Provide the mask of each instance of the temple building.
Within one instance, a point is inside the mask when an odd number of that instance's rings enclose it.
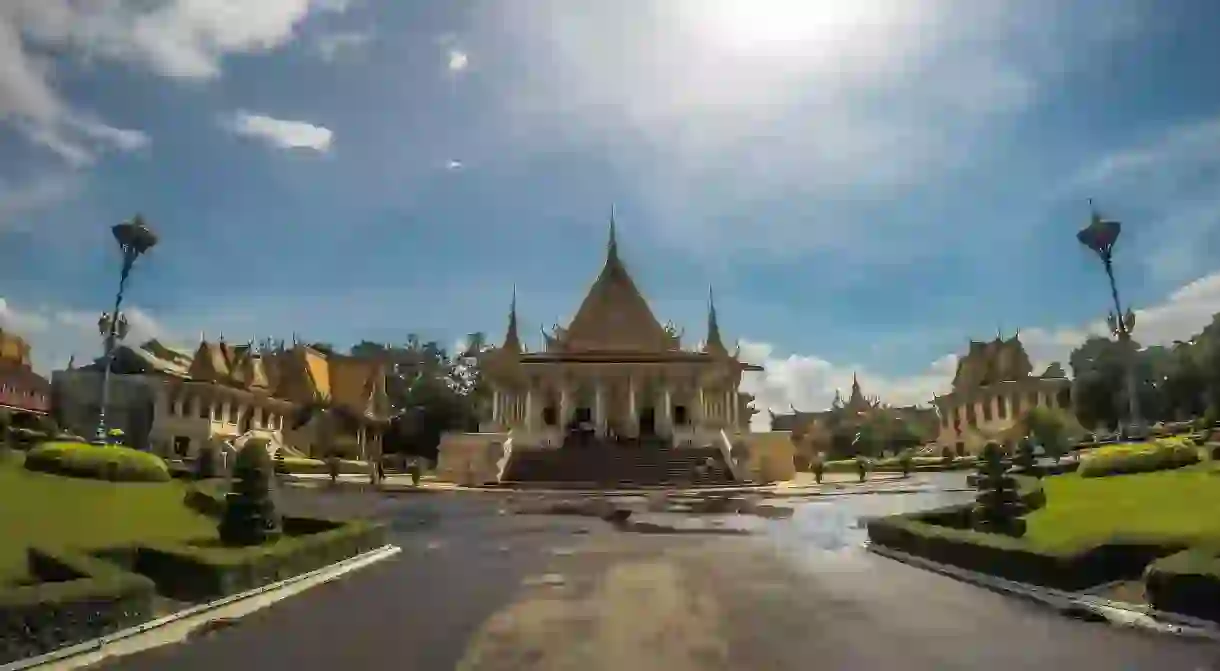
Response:
[[[287,448],[289,453],[309,455],[332,450],[356,459],[380,454],[380,438],[389,414],[383,365],[354,357],[322,353],[298,343],[236,344],[203,339],[194,351],[174,349],[154,340],[139,346],[121,345],[116,348],[106,426],[123,429],[127,443],[171,457],[192,458],[203,445],[232,450],[253,439],[267,444],[271,449]],[[87,366],[54,372],[53,377],[61,422],[79,435],[92,437],[97,420],[104,361],[99,360]],[[313,407],[329,409],[326,414],[304,412]]]
[[[908,406],[891,406],[883,403],[879,397],[865,395],[857,376],[853,374],[852,384],[847,400],[843,399],[841,391],[837,389],[830,408],[822,411],[800,411],[793,407],[791,413],[783,414],[770,413],[772,431],[790,431],[799,445],[803,436],[814,424],[820,424],[828,430],[837,427],[847,427],[853,431],[866,422],[877,412],[887,412],[896,420],[910,425],[913,433],[920,435],[927,434],[927,440],[933,438],[929,428],[938,423],[937,412],[933,407],[912,405]]]
[[[968,351],[958,362],[951,393],[936,397],[934,403],[940,415],[938,444],[976,453],[987,440],[1008,438],[1007,434],[1031,407],[1042,406],[1072,411],[1071,384],[1059,363],[1052,363],[1042,375],[1032,376],[1033,367],[1017,333],[1005,340],[1001,335],[991,342],[970,341]]]
[[[676,445],[708,443],[721,429],[736,435],[749,425],[751,396],[740,391],[741,373],[762,368],[743,362],[723,344],[714,303],[709,295],[706,342],[696,349],[684,349],[676,328],[658,322],[621,260],[612,222],[605,264],[567,328],[555,326],[551,334],[543,333],[544,351],[528,352],[520,340],[514,295],[503,345],[484,354],[484,378],[491,387],[494,401],[488,429],[514,431],[516,444],[559,447],[570,432],[584,428],[597,438],[611,437],[657,439]]]
[[[666,454],[675,460],[682,450],[712,450],[723,458],[738,445],[745,454],[753,397],[739,389],[743,373],[763,369],[742,361],[723,342],[714,301],[709,292],[706,341],[695,347],[683,347],[682,334],[671,324],[661,325],[637,287],[619,253],[613,215],[604,265],[569,324],[543,333],[543,350],[529,352],[519,335],[515,291],[503,344],[484,353],[480,362],[484,383],[490,386],[493,402],[480,434],[447,434],[442,442],[439,470],[443,477],[460,481],[502,480],[533,452],[580,454],[584,450],[620,445],[638,460],[649,454]]]
[[[25,340],[16,334],[0,329],[0,408],[12,414],[46,415],[50,408],[50,385],[46,379],[34,372],[30,356],[31,348]]]

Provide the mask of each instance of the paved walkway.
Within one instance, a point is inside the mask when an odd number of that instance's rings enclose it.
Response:
[[[766,522],[770,531],[742,536],[630,533],[591,518],[514,514],[504,499],[449,494],[407,499],[351,490],[318,494],[299,489],[296,496],[317,498],[318,504],[363,509],[390,521],[404,550],[400,557],[268,608],[193,643],[159,649],[106,665],[116,671],[209,671],[231,668],[463,670],[467,671],[723,671],[749,669],[864,669],[918,671],[1061,669],[1100,671],[1139,669],[1202,671],[1219,668],[1220,649],[1210,644],[1154,636],[1076,620],[865,552],[860,546],[864,517],[941,504],[946,494],[828,497],[800,502],[792,519]]]
[[[663,490],[678,493],[754,493],[786,496],[815,495],[821,493],[837,493],[849,489],[859,488],[869,490],[882,483],[890,486],[905,480],[899,473],[871,473],[863,484],[855,474],[835,473],[825,474],[822,484],[818,484],[811,473],[797,473],[794,480],[764,485],[732,485],[694,488],[654,487],[635,489],[577,489],[562,487],[547,487],[545,483],[525,488],[497,487],[470,487],[429,477],[422,479],[418,487],[413,486],[410,476],[399,474],[388,474],[382,484],[382,488],[391,491],[447,491],[509,493],[517,492],[578,494],[583,493],[612,494],[628,494],[640,491]],[[300,482],[325,484],[330,482],[330,476],[323,474],[295,474],[291,477]],[[339,482],[346,484],[368,485],[369,480],[367,474],[344,474],[339,476]]]

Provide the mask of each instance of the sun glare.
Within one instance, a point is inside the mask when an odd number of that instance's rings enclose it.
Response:
[[[884,22],[889,4],[872,0],[701,0],[690,5],[690,19],[707,38],[725,46],[736,48],[764,47],[778,45],[817,43],[842,39],[856,32]]]

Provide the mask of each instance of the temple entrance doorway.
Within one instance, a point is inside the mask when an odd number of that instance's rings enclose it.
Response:
[[[639,433],[640,437],[652,437],[656,435],[656,426],[655,409],[651,407],[646,407],[641,409],[639,417]]]

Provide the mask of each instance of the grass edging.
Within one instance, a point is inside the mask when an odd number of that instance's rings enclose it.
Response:
[[[106,635],[145,620],[151,617],[155,590],[153,580],[129,572],[105,560],[80,553],[54,552],[32,547],[29,551],[30,572],[46,581],[0,591],[0,664],[5,664],[79,641]]]
[[[1168,554],[1186,549],[1181,545],[1168,545],[1139,538],[1113,538],[1104,542],[1059,552],[1036,547],[1019,538],[975,531],[967,527],[972,503],[938,509],[874,519],[867,524],[869,538],[872,543],[944,564],[1029,584],[1073,591],[1123,578],[1139,575],[1149,563]],[[1033,510],[1045,505],[1045,494],[1039,480],[1020,476],[1018,481],[1023,501]]]
[[[296,584],[317,578],[330,571],[337,574],[326,580],[394,555],[401,551],[399,547],[387,544],[333,564],[244,592],[220,598],[211,602],[195,605],[152,620],[147,620],[128,628],[91,640],[87,640],[5,666],[5,671],[20,671],[99,650],[108,645],[199,615],[250,599],[272,591],[289,588]]]
[[[283,524],[289,536],[275,544],[245,548],[195,545],[177,542],[154,543],[77,551],[50,552],[36,547],[29,550],[30,573],[41,582],[0,590],[0,664],[44,654],[80,641],[95,639],[149,619],[156,593],[182,600],[199,601],[230,597],[325,569],[385,546],[386,526],[380,523],[286,516]],[[215,511],[221,492],[207,485],[188,488],[186,505]]]
[[[1144,574],[1145,590],[1150,604],[1157,609],[1220,622],[1220,556],[1215,548],[1196,547],[1157,559],[1148,565]]]

